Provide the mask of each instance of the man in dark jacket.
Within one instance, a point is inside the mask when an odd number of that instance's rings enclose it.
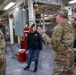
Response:
[[[0,19],[0,28],[2,32],[4,35],[5,37],[5,27],[3,23],[3,21],[4,20]]]
[[[74,44],[73,48],[76,48],[76,17],[72,17],[71,22],[72,26],[73,25],[75,32],[75,37]],[[76,67],[76,51],[74,51],[75,53],[75,57],[74,62]]]

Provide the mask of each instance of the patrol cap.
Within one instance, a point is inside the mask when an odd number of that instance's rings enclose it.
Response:
[[[64,9],[59,9],[61,10],[58,10],[56,15],[58,15],[58,14],[62,16],[64,18],[68,18],[68,10]]]

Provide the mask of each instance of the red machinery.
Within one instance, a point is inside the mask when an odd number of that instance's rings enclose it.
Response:
[[[26,60],[27,61],[28,60],[28,56],[27,47],[27,38],[29,31],[29,26],[27,24],[24,29],[24,40],[21,40],[21,49],[25,49],[25,51],[20,51],[18,52],[19,56],[19,61],[21,62]]]
[[[21,49],[27,49],[27,36],[29,32],[29,26],[26,25],[24,29],[24,38],[25,39],[21,40]]]
[[[25,42],[25,49],[27,49],[27,38],[29,31],[29,26],[27,26],[29,25],[25,26],[24,30],[24,34]]]
[[[25,26],[24,31],[25,41],[25,45],[26,45],[25,47],[27,50],[27,36],[29,32],[29,26]],[[25,54],[26,60],[27,62],[28,58],[28,51],[26,50]]]

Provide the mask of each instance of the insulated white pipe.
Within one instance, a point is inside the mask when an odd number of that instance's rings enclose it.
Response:
[[[18,36],[18,43],[20,43],[20,36]]]
[[[10,43],[13,44],[14,44],[14,40],[13,33],[13,18],[10,18],[9,16],[9,22],[10,34]],[[9,15],[11,14],[10,12]]]
[[[29,17],[29,25],[33,24],[34,20],[34,16],[33,5],[33,0],[28,0],[28,5]]]

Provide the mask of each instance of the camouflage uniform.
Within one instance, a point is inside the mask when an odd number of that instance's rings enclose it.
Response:
[[[52,45],[53,52],[52,50],[54,61],[54,66],[53,75],[73,75],[74,60],[73,44],[73,42],[75,37],[74,34],[74,30],[72,26],[68,23],[68,20],[63,20],[65,21],[60,22],[53,30],[52,38],[50,38],[45,34],[42,36],[44,41],[45,41],[46,44],[48,44]]]
[[[0,75],[5,75],[5,43],[4,36],[1,31],[0,29]]]

